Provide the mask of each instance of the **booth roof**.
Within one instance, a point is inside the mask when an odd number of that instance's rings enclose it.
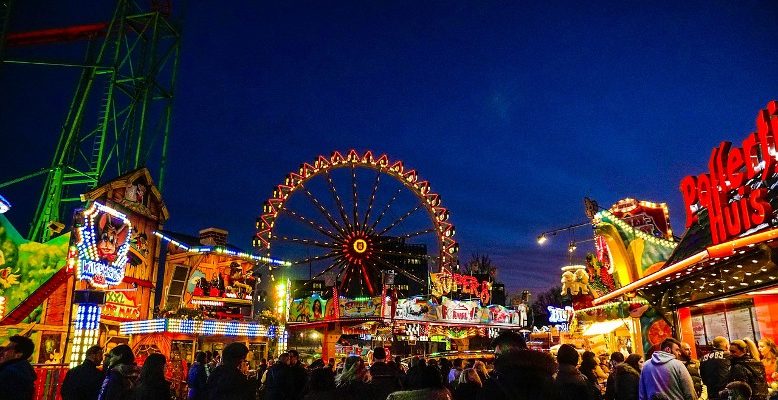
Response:
[[[181,244],[189,248],[206,247],[214,247],[216,246],[205,245],[201,244],[199,237],[189,235],[171,231],[165,230],[159,230],[158,232],[168,238],[172,239]],[[229,244],[225,246],[218,246],[224,248],[227,250],[236,252],[241,253],[246,253],[246,251],[236,246]]]

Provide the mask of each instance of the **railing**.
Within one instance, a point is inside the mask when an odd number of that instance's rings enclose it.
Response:
[[[69,368],[67,364],[32,364],[36,375],[34,400],[61,400],[60,387]]]

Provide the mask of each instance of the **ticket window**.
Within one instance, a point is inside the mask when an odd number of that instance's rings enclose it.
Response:
[[[698,351],[698,357],[712,350],[713,337],[722,336],[731,340],[747,338],[757,341],[761,338],[760,326],[757,320],[757,311],[752,300],[747,298],[733,298],[690,307],[691,322],[694,338]]]

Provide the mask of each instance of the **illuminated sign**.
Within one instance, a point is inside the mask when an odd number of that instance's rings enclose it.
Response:
[[[109,292],[105,292],[105,303],[102,308],[102,316],[108,319],[119,321],[125,321],[138,320],[140,317],[140,310],[134,298],[134,294],[132,294],[130,298],[125,292]]]
[[[469,275],[453,274],[446,271],[441,273],[431,273],[430,278],[433,295],[440,297],[449,293],[459,291],[465,294],[470,294],[480,298],[482,304],[487,305],[491,299],[491,283],[487,281],[480,282],[473,276]]]
[[[756,119],[756,131],[747,136],[740,147],[733,147],[732,143],[724,141],[717,147],[713,149],[708,163],[709,173],[685,177],[681,182],[680,187],[685,205],[687,229],[697,220],[697,212],[707,208],[713,244],[721,243],[770,221],[773,208],[768,199],[768,192],[774,185],[772,179],[778,170],[778,154],[775,135],[778,134],[778,102],[770,101],[765,109],[759,112]]]
[[[556,328],[561,332],[565,332],[569,331],[569,326],[571,321],[574,314],[574,310],[573,307],[567,306],[565,308],[561,308],[550,306],[547,307],[549,314],[548,319],[550,323],[554,323]]]
[[[127,254],[130,247],[130,240],[132,227],[130,222],[125,215],[111,208],[95,202],[87,209],[83,211],[83,221],[77,230],[76,245],[78,261],[77,266],[77,278],[90,281],[94,286],[103,288],[118,285],[123,279],[128,258]]]
[[[558,307],[548,306],[547,308],[549,312],[549,319],[548,317],[549,322],[569,322],[573,316],[574,310],[571,306],[567,306],[563,309]]]
[[[354,241],[353,246],[354,250],[359,253],[364,253],[367,249],[367,242],[363,239],[358,239]]]

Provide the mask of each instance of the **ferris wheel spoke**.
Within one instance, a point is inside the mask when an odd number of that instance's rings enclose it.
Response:
[[[375,293],[367,270],[364,263],[363,263],[361,264],[360,265],[360,270],[368,289],[368,291],[372,297]]]
[[[429,228],[427,229],[409,233],[396,236],[399,238],[409,239],[415,237],[427,234],[436,232],[436,230],[433,226],[433,228]]]
[[[426,282],[420,278],[406,271],[401,267],[395,266],[378,256],[375,256],[375,259],[380,263],[398,272],[404,276],[420,284],[426,284]]]
[[[339,290],[342,294],[345,287],[346,287],[347,281],[350,281],[351,277],[351,270],[353,269],[353,265],[349,264],[347,264],[346,269],[345,267],[343,271],[343,275],[339,289]]]
[[[341,217],[346,225],[349,229],[353,229],[345,210],[343,203],[340,198],[335,187],[334,183],[329,171],[325,171],[325,176],[328,183],[329,189],[338,207]]]
[[[380,170],[376,174],[376,179],[375,179],[367,210],[364,216],[362,226],[367,228],[367,225],[375,198],[378,188],[380,180],[381,174]]]
[[[356,172],[354,167],[352,164],[351,169],[352,186],[353,206],[353,219],[354,225],[357,230],[359,229],[358,204],[358,196],[357,187]]]
[[[399,188],[395,194],[390,200],[384,207],[378,217],[373,223],[370,228],[369,231],[375,231],[375,229],[378,224],[382,219],[391,206],[397,198],[402,191],[403,187]]]
[[[282,236],[276,236],[274,239],[287,242],[292,242],[310,246],[322,247],[327,248],[337,249],[341,247],[338,243],[323,242],[318,240],[312,239],[292,237]]]
[[[326,236],[336,241],[339,241],[339,236],[333,232],[316,223],[310,219],[292,210],[283,207],[282,212],[291,216],[322,233]]]
[[[291,262],[294,265],[300,265],[307,264],[313,261],[328,259],[332,258],[337,257],[342,254],[340,250],[336,250],[326,254],[310,257],[300,260]]]
[[[380,232],[379,231],[378,235],[381,236],[401,223],[410,216],[421,208],[423,206],[419,203],[416,207],[407,212],[402,216]]]
[[[303,189],[305,194],[309,199],[317,208],[320,212],[334,228],[338,230],[341,234],[345,233],[345,229],[342,225],[338,223],[332,215],[310,191],[302,185],[299,186]]]

